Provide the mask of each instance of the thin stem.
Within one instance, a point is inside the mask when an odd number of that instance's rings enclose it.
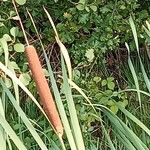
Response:
[[[25,32],[22,22],[17,9],[16,5],[14,0],[12,0],[12,2],[14,6],[17,16],[18,16],[20,25],[23,32],[24,36],[27,46],[29,46],[29,44],[26,33]]]

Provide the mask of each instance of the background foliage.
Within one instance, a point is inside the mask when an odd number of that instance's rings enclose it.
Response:
[[[132,123],[125,117],[124,117],[119,109],[118,105],[120,105],[124,108],[126,108],[139,117],[149,128],[149,122],[147,119],[150,115],[148,111],[149,103],[145,100],[145,96],[141,97],[143,104],[140,110],[137,96],[133,93],[124,92],[120,93],[118,92],[127,88],[135,88],[134,80],[127,64],[128,57],[124,42],[126,42],[130,45],[131,53],[131,58],[135,67],[141,90],[147,91],[145,83],[140,70],[140,64],[137,58],[136,50],[129,22],[129,17],[132,16],[136,25],[137,30],[137,34],[139,41],[140,51],[146,72],[149,73],[149,59],[144,48],[148,49],[150,42],[150,38],[145,32],[142,26],[146,20],[150,21],[149,14],[150,2],[145,0],[144,2],[136,0],[99,0],[78,0],[80,1],[74,0],[35,0],[16,0],[19,3],[18,8],[27,34],[31,44],[34,44],[37,48],[43,67],[45,67],[45,62],[44,57],[40,48],[39,42],[32,24],[26,12],[26,6],[32,14],[45,47],[48,56],[54,69],[55,75],[61,74],[59,49],[55,41],[54,33],[43,10],[43,4],[50,13],[53,19],[62,41],[68,49],[72,62],[75,83],[81,86],[90,99],[92,103],[97,103],[108,107],[113,113],[118,115],[122,119],[126,121],[139,136],[146,139],[145,143],[150,144],[150,140],[144,133],[140,133],[139,128]],[[35,87],[35,83],[32,81],[24,53],[24,38],[15,12],[11,1],[7,0],[0,2],[0,61],[4,63],[8,68],[12,70],[14,69],[17,77],[22,81],[24,85],[28,87],[33,94],[38,98]],[[92,149],[101,139],[102,143],[99,147],[107,149],[107,145],[103,136],[104,130],[100,124],[98,118],[93,116],[94,110],[84,104],[84,100],[77,92],[73,91],[78,116],[81,121],[81,127],[87,142],[86,145]],[[42,128],[44,128],[44,134],[45,134],[56,142],[51,141],[52,147],[59,143],[57,138],[52,131],[48,124],[39,113],[34,105],[29,101],[27,96],[20,90],[21,104],[24,111]],[[11,105],[9,105],[5,112],[9,116],[13,116],[6,118],[9,120],[15,131],[24,132],[24,137],[21,137],[29,147],[34,147],[34,140],[32,137],[28,137],[23,124],[17,122],[18,118],[15,115],[15,111],[10,112]],[[112,115],[105,113],[108,115],[102,115],[106,128],[109,132],[109,135],[117,146],[122,149],[122,145],[115,138],[110,123],[106,118]],[[13,84],[10,78],[6,78],[5,83],[10,90],[13,90]],[[57,80],[61,93],[63,98],[64,92],[62,81],[59,79]],[[44,68],[45,76],[49,76],[48,71]],[[66,105],[66,100],[62,98],[63,100],[65,107]],[[47,141],[46,137],[41,134],[46,141]],[[37,121],[33,119],[38,118]]]

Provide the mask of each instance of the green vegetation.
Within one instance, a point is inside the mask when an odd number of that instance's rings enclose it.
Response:
[[[11,0],[2,0],[0,3],[0,146],[2,150],[17,150],[15,149],[24,150],[28,149],[35,150],[52,150],[105,150],[109,149],[114,150],[150,150],[150,110],[149,112],[150,82],[149,78],[150,70],[149,62],[150,58],[150,25],[149,10],[150,4],[149,0],[142,1],[132,0],[125,1],[123,0],[100,0],[35,0],[15,0],[17,8],[27,35],[29,44],[35,46],[43,68],[44,73],[51,89],[64,129],[64,134],[62,137],[55,131],[53,126],[49,120],[39,97],[34,80],[24,53],[26,45],[23,32],[20,25],[19,20]]]

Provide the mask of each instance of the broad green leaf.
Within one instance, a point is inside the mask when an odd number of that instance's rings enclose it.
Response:
[[[14,61],[9,61],[8,63],[8,67],[11,69],[20,69],[16,62]]]
[[[97,6],[93,5],[90,5],[90,7],[95,13],[97,10]]]
[[[3,40],[4,38],[7,42],[12,41],[11,37],[7,34],[4,34],[3,36]]]
[[[102,84],[101,82],[102,86],[108,85],[107,84],[107,80],[102,80]]]
[[[94,81],[97,83],[101,81],[101,78],[99,77],[94,77],[93,80]]]
[[[28,73],[25,73],[21,74],[19,78],[22,83],[26,86],[28,85],[31,80],[31,78],[29,74]]]
[[[116,105],[112,105],[110,108],[110,109],[115,115],[118,111],[118,107]]]
[[[12,86],[12,82],[9,78],[5,78],[5,83],[8,89],[9,88]]]
[[[13,27],[10,29],[10,33],[15,39],[16,37],[17,36],[19,32],[18,27]]]
[[[26,0],[14,0],[20,5],[24,5],[26,2]]]
[[[107,80],[109,82],[114,81],[114,77],[108,77]]]
[[[85,8],[83,4],[77,4],[76,7],[78,10],[84,10],[84,8]]]
[[[24,52],[25,49],[23,44],[19,43],[18,43],[14,45],[14,50],[17,52]]]
[[[107,85],[109,89],[114,90],[115,84],[114,82],[108,82]]]
[[[84,4],[85,4],[86,0],[79,0],[79,2],[77,3]]]
[[[88,6],[86,6],[85,9],[87,12],[90,12],[90,10]]]
[[[88,49],[86,52],[85,56],[86,56],[89,62],[92,62],[95,56],[94,55],[94,49]]]
[[[116,104],[114,102],[113,100],[112,100],[108,100],[107,105],[111,106]]]

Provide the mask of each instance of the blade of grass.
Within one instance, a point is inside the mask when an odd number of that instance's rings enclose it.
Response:
[[[7,142],[9,150],[12,150],[12,146],[9,138],[7,134]]]
[[[38,144],[42,150],[47,150],[47,148],[45,144],[43,142],[33,126],[29,120],[26,116],[25,114],[18,104],[14,97],[9,90],[2,81],[0,81],[1,85],[2,85],[3,89],[6,93],[9,99],[13,105],[13,106],[16,110],[19,115],[26,126],[27,128],[30,132],[35,140]]]
[[[65,112],[64,105],[63,107],[62,99],[61,99],[59,91],[57,86],[56,81],[54,77],[54,75],[52,71],[52,69],[49,63],[48,68],[50,69],[48,69],[50,76],[51,83],[52,85],[52,90],[53,88],[55,98],[59,113],[61,117],[65,131],[69,142],[70,146],[72,150],[76,150],[77,149],[76,146],[74,138],[72,134],[71,128],[70,127],[69,122],[67,118],[67,116]]]
[[[119,91],[117,93],[132,92],[137,92],[137,89],[127,89]],[[149,97],[150,97],[150,94],[147,92],[140,90],[139,91],[139,92]],[[113,96],[113,95],[112,94],[112,96]]]
[[[58,44],[63,55],[67,66],[69,77],[72,81],[72,70],[70,58],[68,52],[66,48],[60,40],[58,34],[58,33],[55,26],[53,21],[50,15],[44,6],[43,8],[52,26],[55,33],[55,36],[57,43]]]
[[[133,65],[130,57],[130,52],[129,47],[127,43],[125,43],[126,47],[128,51],[128,64],[132,74],[132,76],[134,80],[137,91],[138,98],[140,107],[141,107],[141,98],[139,90],[140,90],[139,87],[138,79]]]
[[[116,104],[118,107],[125,115],[126,116],[129,118],[139,126],[150,136],[150,130],[138,119],[128,111],[124,108],[122,107],[117,103]]]
[[[20,105],[19,98],[19,88],[17,84],[12,80],[14,89],[15,97],[18,104]],[[9,69],[14,73],[15,75],[15,73],[14,69]]]
[[[0,137],[1,143],[0,141],[1,148],[2,150],[6,150],[6,137],[5,132],[1,125],[0,126]],[[0,98],[0,114],[1,114],[3,118],[5,118],[5,114],[3,106],[1,96]]]
[[[112,150],[116,150],[113,144],[111,139],[110,138],[110,137],[107,132],[100,118],[101,124],[101,126],[107,140],[110,148]],[[101,119],[101,116],[100,117]]]
[[[126,148],[126,149],[130,150],[132,150],[130,149],[135,150],[135,147],[134,146],[125,135],[127,135],[121,131],[122,127],[118,122],[115,121],[117,121],[115,117],[114,121],[113,119],[109,121],[116,122],[114,128],[117,130],[113,132],[115,133],[115,134],[121,141]],[[110,111],[106,106],[98,104],[93,104],[93,106],[100,107],[103,109],[98,108],[99,111],[106,110],[106,111]],[[100,118],[102,117],[96,116],[98,115],[95,116],[94,114],[95,117]],[[100,119],[101,123],[103,121]],[[114,116],[116,116],[115,114]],[[102,128],[103,130],[103,127]]]
[[[6,68],[7,67],[0,62],[0,69],[14,81],[15,83],[21,87],[23,91],[27,94],[36,105],[44,115],[47,119],[49,121],[48,117],[47,116],[43,110],[42,108],[34,97],[31,93],[24,85],[10,70]]]
[[[150,31],[150,25],[148,21],[146,21],[146,24],[149,31]]]
[[[72,80],[68,79],[69,84],[80,93],[91,106],[96,113],[96,111],[94,107],[89,99],[80,87],[73,82]]]
[[[18,149],[21,150],[27,150],[23,143],[22,143],[14,131],[5,119],[0,113],[0,123],[4,129],[5,131],[10,137],[15,144]]]
[[[132,144],[120,130],[117,130],[118,133],[115,133],[116,137],[122,142],[126,149],[131,150],[136,150],[136,149]]]
[[[1,38],[0,41],[2,47],[4,51],[5,59],[5,65],[7,68],[8,64],[8,59],[9,61],[8,56],[9,58],[8,46],[6,40],[3,38]]]
[[[131,16],[130,15],[129,21],[132,31],[134,38],[134,40],[135,42],[138,55],[138,57],[139,59],[142,72],[146,85],[150,93],[150,81],[147,75],[143,64],[140,56],[139,49],[138,41],[136,29],[134,22]]]
[[[69,85],[68,81],[67,74],[65,67],[65,66],[62,55],[61,56],[62,69],[63,77],[64,91],[66,99],[68,106],[70,116],[71,120],[72,127],[73,129],[73,133],[75,138],[76,144],[78,148],[78,150],[85,150],[85,148],[82,135],[78,119],[76,111],[75,106],[72,95],[71,88]]]
[[[124,123],[123,123],[121,119],[120,119],[110,111],[107,109],[102,108],[102,109],[104,113],[109,119],[116,129],[121,131],[131,142],[134,146],[135,148],[136,146],[137,150],[148,150],[147,146],[142,142],[130,128]]]

